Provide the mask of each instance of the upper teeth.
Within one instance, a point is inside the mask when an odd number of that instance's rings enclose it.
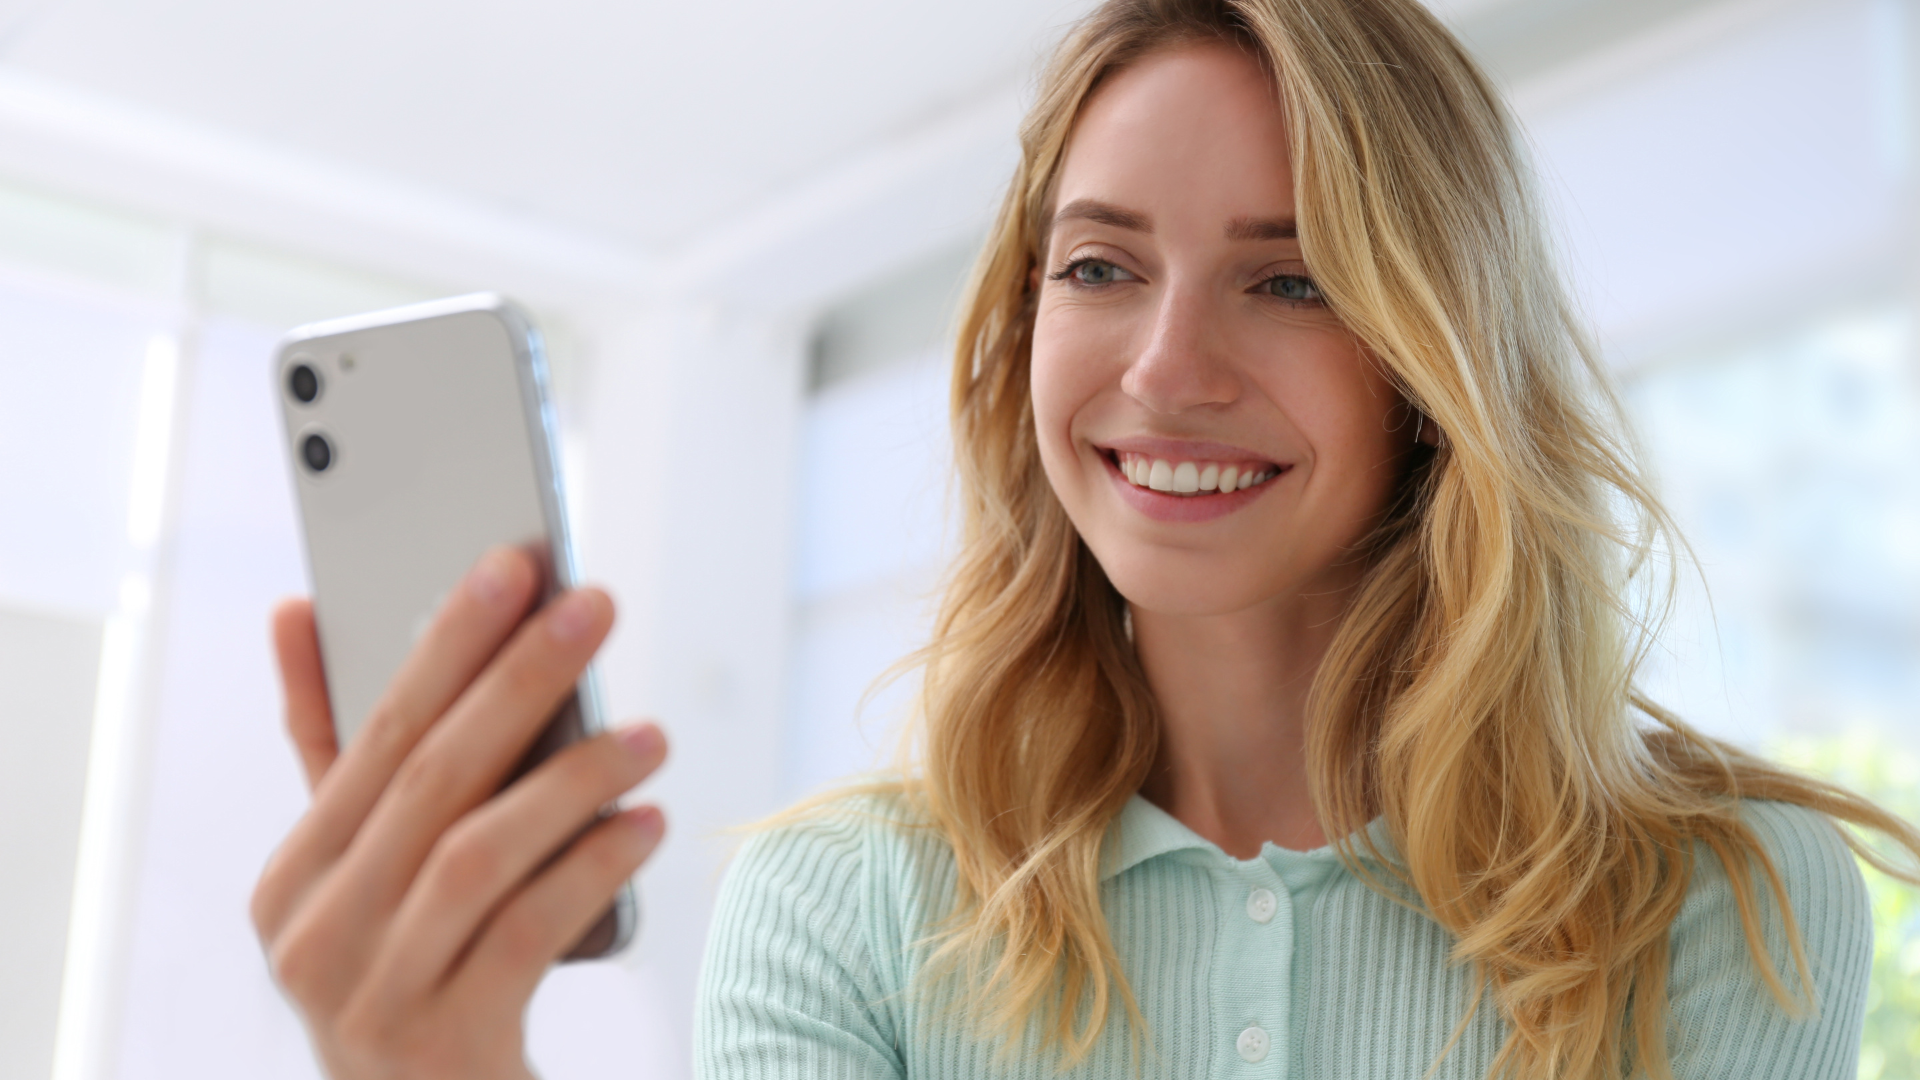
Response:
[[[1123,452],[1118,457],[1118,464],[1124,476],[1135,485],[1173,494],[1190,495],[1206,492],[1226,492],[1248,488],[1272,478],[1279,470],[1267,465],[1246,465],[1183,461],[1173,465],[1165,460]]]

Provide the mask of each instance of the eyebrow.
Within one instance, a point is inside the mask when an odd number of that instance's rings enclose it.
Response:
[[[1268,219],[1235,218],[1227,224],[1225,234],[1227,239],[1236,241],[1249,240],[1263,241],[1297,239],[1298,235],[1296,221],[1290,218]]]
[[[1052,225],[1055,229],[1068,220],[1081,219],[1129,231],[1150,234],[1154,231],[1149,215],[1093,199],[1078,199],[1061,208],[1053,217]],[[1298,239],[1297,224],[1293,218],[1261,219],[1239,217],[1228,222],[1224,231],[1226,239],[1233,241],[1265,241]]]
[[[1147,215],[1093,199],[1078,199],[1066,205],[1054,216],[1053,227],[1057,229],[1063,222],[1073,219],[1083,219],[1130,231],[1151,234],[1153,230],[1151,220]]]

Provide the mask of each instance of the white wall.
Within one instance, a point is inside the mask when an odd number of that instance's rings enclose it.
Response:
[[[63,227],[81,242],[59,246],[66,262],[29,268],[0,263],[0,383],[0,507],[0,606],[10,626],[0,678],[8,702],[0,710],[0,758],[6,762],[7,844],[9,908],[21,921],[4,923],[9,1021],[0,1059],[43,1076],[60,1043],[50,1014],[56,1007],[62,1024],[74,1013],[62,1000],[78,982],[66,974],[86,952],[68,946],[96,941],[98,900],[113,889],[113,868],[119,865],[113,783],[94,779],[115,753],[120,709],[132,671],[129,637],[138,635],[152,583],[153,512],[164,496],[166,433],[175,344],[172,305],[122,288],[128,275],[102,283],[72,271],[87,265],[122,271],[140,268],[140,259],[121,258],[153,235],[126,244],[98,243],[101,218],[83,213],[52,222],[22,213],[22,201],[0,191],[0,235],[17,250]],[[66,910],[55,920],[45,908],[54,903]]]
[[[664,1046],[648,1052],[664,1076],[687,1075],[694,989],[711,904],[726,858],[738,839],[727,832],[779,808],[782,692],[786,672],[794,443],[804,375],[801,326],[711,304],[690,303],[645,311],[619,338],[629,363],[596,367],[583,418],[586,485],[580,530],[586,576],[608,585],[621,609],[620,621],[598,664],[612,715],[659,717],[672,745],[670,764],[644,794],[665,805],[669,837],[641,877],[642,931],[629,963],[642,973],[658,1011],[644,1025]]]
[[[0,608],[0,843],[9,879],[0,896],[0,979],[0,1075],[34,1077],[51,1074],[78,847],[84,782],[103,628],[99,620]]]
[[[1908,523],[1920,510],[1907,465],[1920,431],[1920,391],[1904,293],[1911,253],[1913,57],[1908,48],[1909,6],[1892,0],[1825,0],[1817,4],[1757,3],[1719,7],[1518,92],[1517,96],[1566,232],[1573,279],[1625,384],[1653,468],[1705,575],[1684,574],[1680,608],[1648,675],[1649,689],[1711,732],[1762,749],[1788,732],[1826,732],[1865,722],[1892,739],[1920,746],[1920,588]]]
[[[118,1001],[112,1003],[110,1076],[167,1077],[198,1055],[203,1076],[301,1075],[307,1056],[300,1030],[268,982],[245,914],[256,870],[305,805],[302,782],[278,725],[278,694],[263,626],[272,601],[305,589],[268,368],[272,330],[214,318],[195,337],[192,375],[184,387],[178,490],[173,504],[155,628],[157,670],[145,720],[146,772],[129,856],[134,860]],[[212,1061],[204,1053],[210,1044],[224,1047]]]
[[[1515,105],[1535,143],[1546,188],[1564,228],[1572,277],[1617,364],[1628,366],[1650,354],[1781,319],[1783,304],[1796,304],[1800,314],[1886,283],[1905,270],[1904,222],[1908,201],[1910,59],[1905,49],[1906,4],[1898,0],[1831,0],[1791,3],[1761,1],[1721,5],[1515,90]]]
[[[950,367],[944,351],[920,350],[811,394],[802,421],[793,599],[793,665],[781,775],[784,797],[795,800],[856,772],[889,765],[914,684],[911,676],[881,688],[873,680],[927,639],[953,527],[947,399]]]

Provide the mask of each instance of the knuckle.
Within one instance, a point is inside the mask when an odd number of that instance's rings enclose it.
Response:
[[[496,920],[493,930],[493,947],[498,957],[511,966],[524,967],[542,964],[552,959],[551,935],[539,907],[524,898],[506,908]]]
[[[575,673],[567,658],[556,655],[552,648],[537,641],[531,641],[504,660],[500,674],[504,688],[516,699],[536,699],[548,697],[569,683]]]
[[[390,686],[369,711],[359,733],[358,738],[383,754],[400,749],[405,739],[404,726],[399,719],[400,711],[393,702],[395,690]]]
[[[284,868],[285,852],[283,848],[273,853],[250,894],[248,908],[250,921],[257,935],[264,940],[272,936],[283,918],[287,905],[286,897],[291,888],[286,880],[288,873]]]
[[[464,821],[454,826],[443,838],[434,854],[430,879],[437,890],[448,896],[463,896],[486,890],[497,884],[506,872],[508,860],[506,855],[488,834],[470,822]]]
[[[390,786],[410,801],[436,805],[457,797],[466,785],[464,775],[458,763],[430,741],[418,747],[403,761]]]
[[[355,739],[356,744],[366,744],[362,753],[371,753],[375,758],[389,761],[401,759],[416,744],[423,729],[423,721],[429,720],[423,703],[415,700],[418,690],[406,682],[404,669],[374,703]]]
[[[309,1010],[320,1002],[330,965],[328,961],[335,951],[327,940],[309,924],[291,927],[272,942],[268,951],[269,963],[274,979],[292,999]]]
[[[421,725],[410,720],[413,710],[399,699],[403,697],[396,686],[390,686],[370,710],[350,746],[337,745],[336,749],[344,755],[350,752],[354,756],[381,763],[388,768],[398,769],[418,746],[422,734]]]
[[[333,1020],[331,1033],[333,1041],[361,1056],[391,1059],[401,1043],[400,1029],[390,1010],[372,1007],[363,997],[358,997],[345,1005]]]
[[[282,905],[279,888],[269,875],[264,875],[256,884],[250,896],[248,909],[250,922],[257,936],[264,940],[270,937],[279,921]]]

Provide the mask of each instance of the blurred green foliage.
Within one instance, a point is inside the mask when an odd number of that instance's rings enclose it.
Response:
[[[1874,958],[1859,1070],[1860,1080],[1920,1080],[1920,889],[1886,876],[1863,864],[1873,909],[1875,929]],[[1835,781],[1912,822],[1920,822],[1920,756],[1897,746],[1872,727],[1863,727],[1843,735],[1790,737],[1774,748],[1781,762]],[[1912,866],[1912,857],[1878,844],[1897,865]]]

